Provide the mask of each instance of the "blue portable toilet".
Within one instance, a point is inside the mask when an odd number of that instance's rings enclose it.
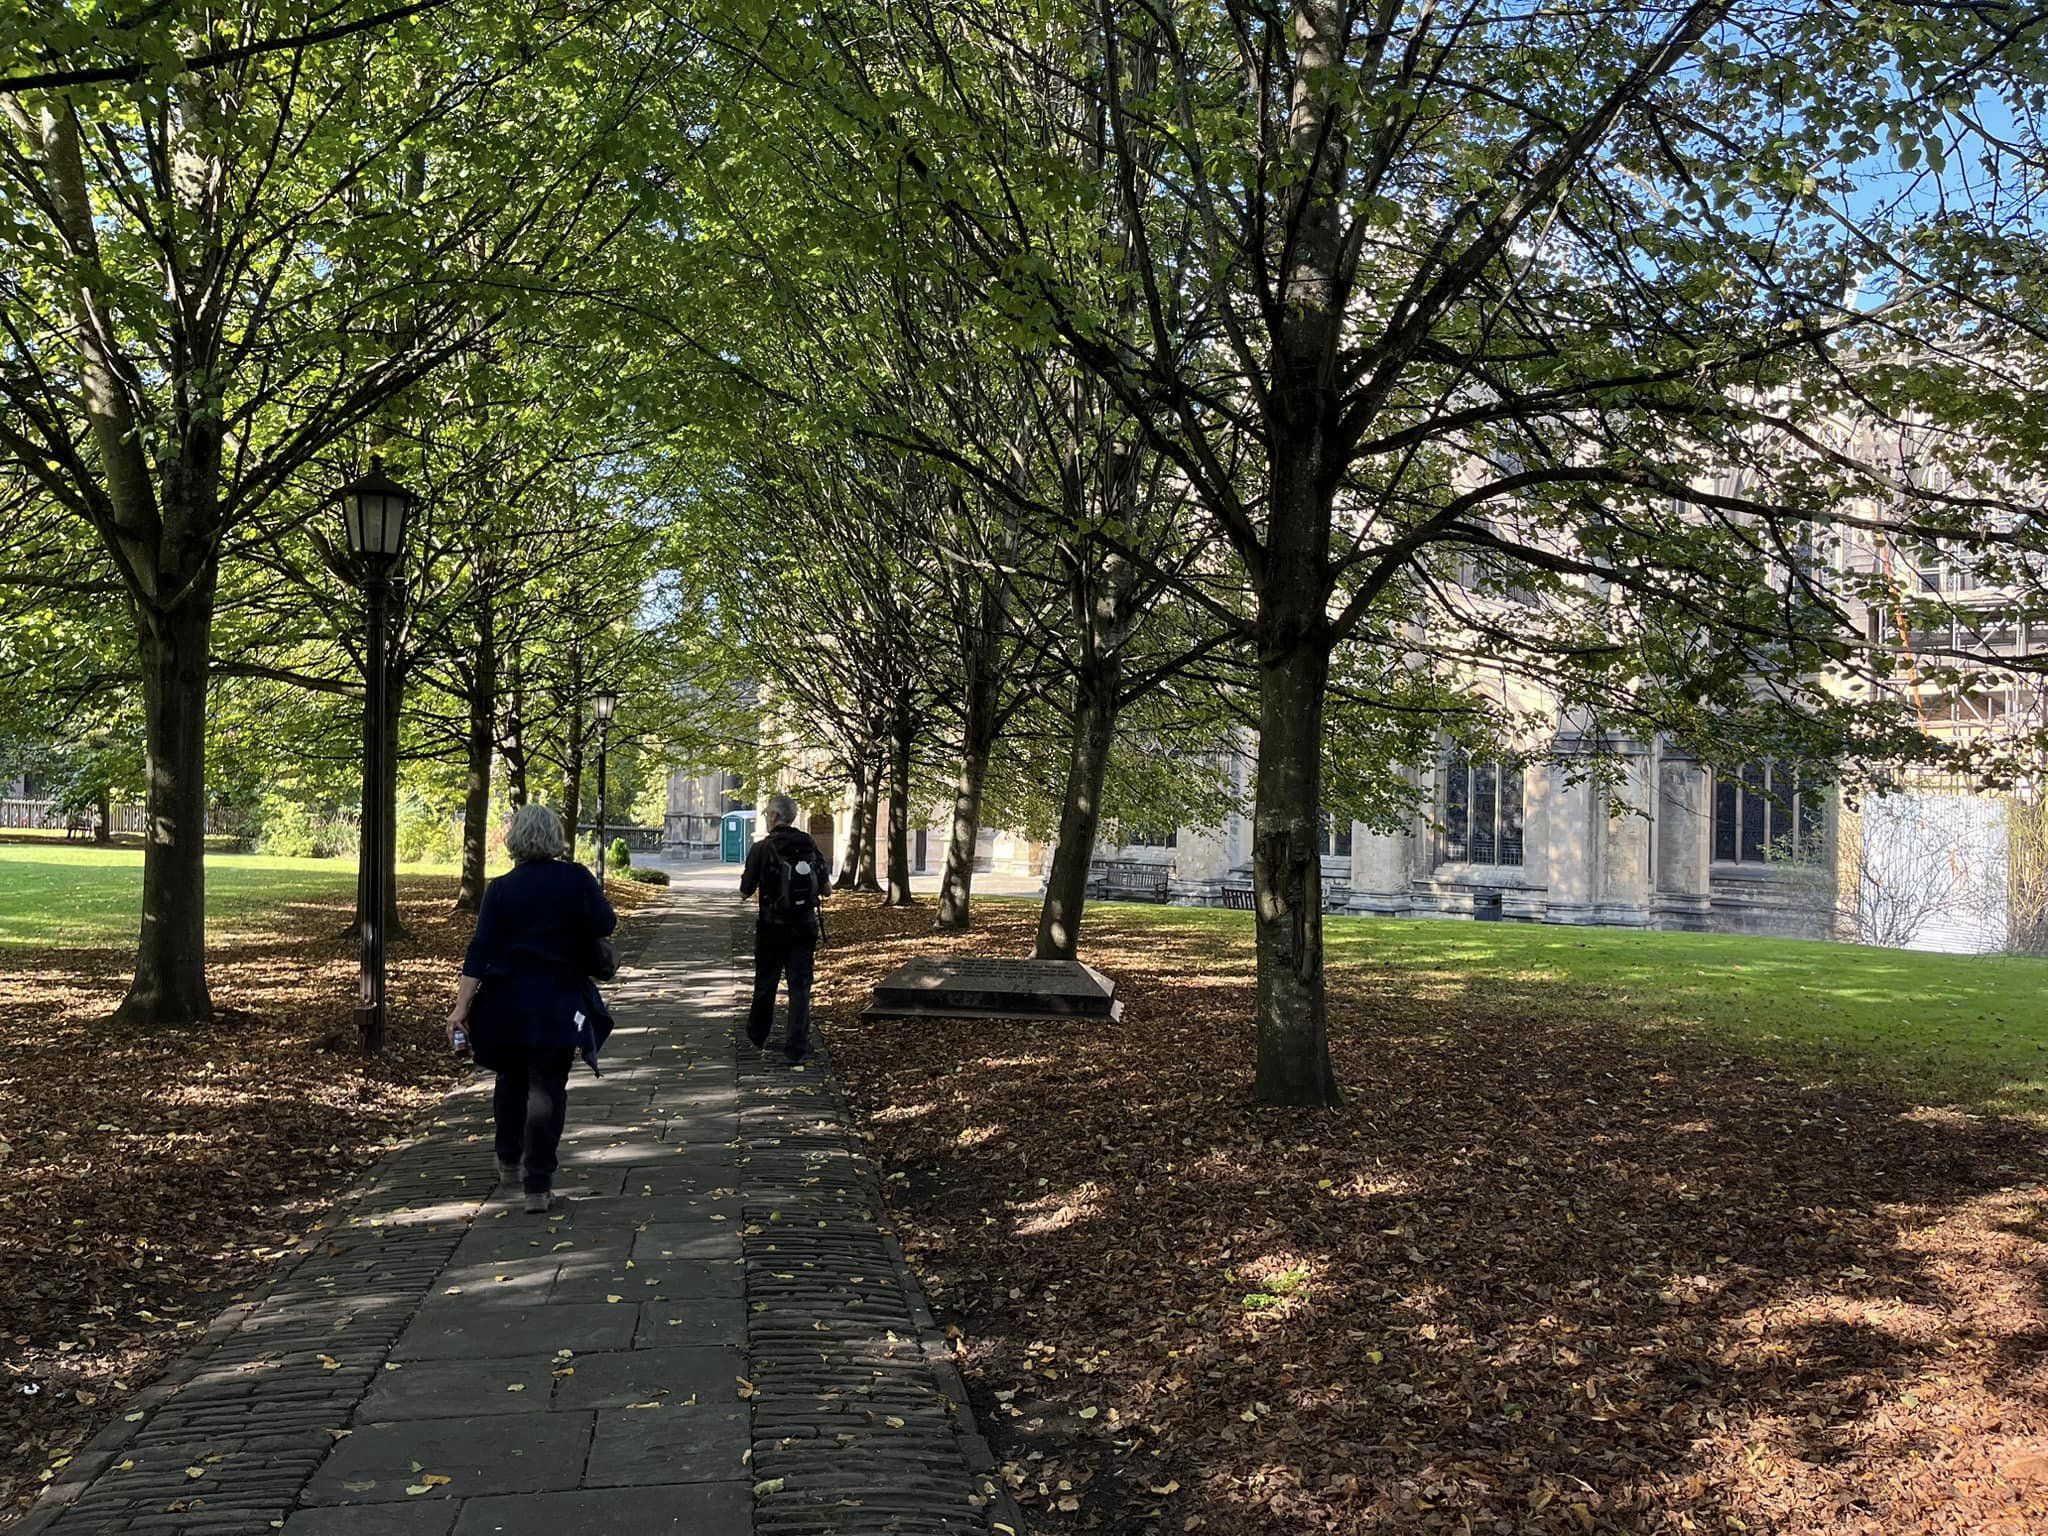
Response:
[[[752,810],[739,810],[725,813],[722,820],[722,861],[729,864],[744,863],[752,844],[755,815]]]

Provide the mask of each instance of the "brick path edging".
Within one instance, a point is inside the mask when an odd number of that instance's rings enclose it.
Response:
[[[745,1043],[745,986],[734,1002],[741,1145],[751,1162],[781,1156],[789,1172],[746,1211],[750,1341],[758,1395],[754,1401],[757,1536],[801,1536],[810,1532],[975,1532],[993,1536],[1026,1536],[1022,1513],[998,1474],[993,1452],[976,1422],[959,1369],[897,1236],[888,1228],[880,1180],[830,1069],[830,1043],[814,1030],[812,1068],[800,1076]],[[831,1475],[835,1467],[879,1465],[899,1491],[897,1501],[877,1500],[872,1477],[858,1491],[871,1521],[858,1521],[834,1495],[856,1491]],[[731,946],[736,974],[744,979],[751,950],[751,917],[734,919]],[[846,1332],[845,1318],[857,1311],[862,1319],[854,1334],[819,1348],[816,1331]],[[773,1285],[783,1277],[768,1310],[756,1311],[757,1286]],[[829,1436],[841,1449],[838,1457],[803,1454]],[[829,1233],[826,1244],[792,1242],[820,1231]],[[868,1280],[877,1264],[886,1270],[886,1286]],[[777,1388],[778,1372],[794,1378],[786,1391]]]

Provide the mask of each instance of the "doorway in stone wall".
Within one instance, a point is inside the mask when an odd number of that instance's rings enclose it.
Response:
[[[831,869],[834,865],[833,849],[834,839],[834,820],[830,812],[812,812],[808,818],[806,830],[820,850],[826,868]]]

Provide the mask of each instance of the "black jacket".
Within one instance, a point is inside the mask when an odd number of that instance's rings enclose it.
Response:
[[[794,827],[777,827],[752,847],[742,872],[739,894],[749,898],[760,892],[765,901],[765,893],[761,890],[770,858],[779,856],[793,860],[808,858],[816,872],[819,896],[822,900],[831,890],[829,869],[821,852],[808,834]],[[764,924],[772,921],[763,909],[759,919]]]
[[[480,1003],[490,1031],[505,1043],[539,1047],[572,1047],[579,1042],[578,1012],[590,1016],[596,994],[588,975],[595,939],[612,934],[617,918],[589,869],[557,859],[522,863],[489,883],[465,960],[464,974],[484,980]]]

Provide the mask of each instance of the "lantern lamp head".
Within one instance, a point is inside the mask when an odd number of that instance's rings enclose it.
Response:
[[[395,562],[402,552],[408,520],[417,500],[415,494],[384,472],[381,461],[374,460],[368,473],[342,487],[338,494],[350,551],[360,560],[388,564]]]
[[[593,703],[596,719],[601,722],[608,722],[613,718],[619,697],[616,691],[605,689],[596,692],[593,696]]]

